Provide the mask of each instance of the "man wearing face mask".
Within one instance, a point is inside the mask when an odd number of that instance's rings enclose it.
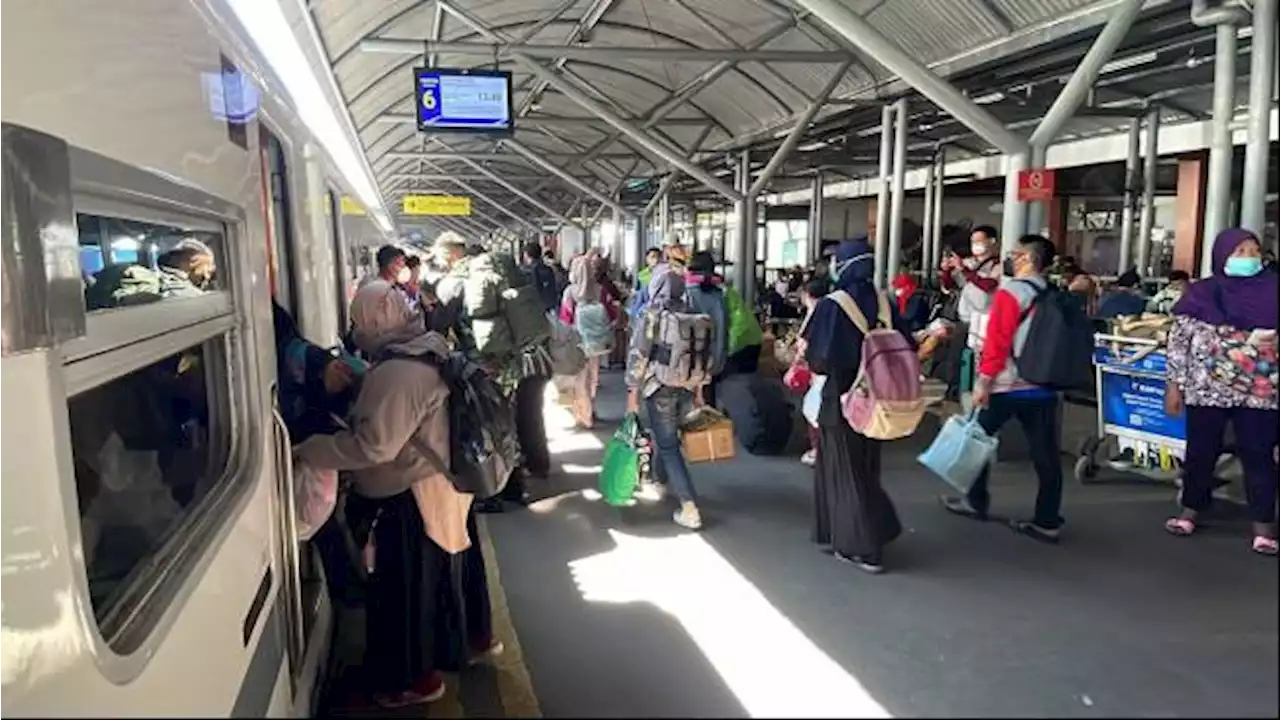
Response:
[[[1009,419],[1016,418],[1025,431],[1039,485],[1033,520],[1011,522],[1010,526],[1017,532],[1047,543],[1057,543],[1062,520],[1059,514],[1063,484],[1059,444],[1056,431],[1058,398],[1054,391],[1029,383],[1019,375],[1016,359],[1021,353],[1027,336],[1035,298],[1048,287],[1043,272],[1052,261],[1055,250],[1050,241],[1037,234],[1022,237],[1004,263],[1005,278],[992,300],[985,340],[982,347],[972,399],[973,406],[979,409],[978,422],[993,437]],[[948,511],[976,520],[986,520],[990,502],[988,487],[989,471],[986,467],[966,497],[947,497],[942,500]]]
[[[939,281],[944,292],[959,294],[956,312],[957,319],[943,363],[943,377],[949,384],[948,394],[959,394],[962,358],[975,317],[985,313],[999,284],[1000,272],[997,231],[992,226],[984,225],[973,229],[970,238],[971,257],[965,258],[952,254],[943,259]]]

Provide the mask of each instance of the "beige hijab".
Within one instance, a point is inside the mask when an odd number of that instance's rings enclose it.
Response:
[[[571,263],[569,273],[571,295],[576,302],[600,302],[600,287],[596,277],[596,268],[598,256],[591,253],[578,256]]]
[[[368,356],[374,356],[385,350],[397,350],[407,355],[437,354],[443,356],[449,352],[448,342],[436,332],[425,332],[418,316],[410,307],[404,295],[388,282],[380,280],[371,283],[357,292],[351,306],[354,339],[358,347]],[[441,473],[414,482],[411,488],[423,520],[427,536],[442,549],[453,555],[470,547],[471,541],[466,529],[466,519],[474,496],[458,492],[449,479]],[[449,451],[448,446],[436,449],[436,453],[448,463]],[[440,413],[432,422],[448,423],[447,413]]]

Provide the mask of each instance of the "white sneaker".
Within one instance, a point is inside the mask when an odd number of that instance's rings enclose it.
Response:
[[[803,454],[800,460],[804,465],[812,467],[816,465],[816,449],[810,449]]]
[[[634,493],[635,497],[646,502],[659,502],[666,496],[666,488],[664,484],[655,482],[643,482],[638,485]]]
[[[676,524],[687,529],[694,530],[699,530],[702,526],[702,520],[698,509],[694,503],[684,503],[679,510],[674,513],[673,519]]]

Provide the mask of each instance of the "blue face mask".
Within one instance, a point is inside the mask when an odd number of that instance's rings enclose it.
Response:
[[[1257,257],[1240,257],[1234,256],[1228,258],[1225,263],[1224,274],[1230,277],[1253,277],[1262,271],[1263,265],[1261,258]]]

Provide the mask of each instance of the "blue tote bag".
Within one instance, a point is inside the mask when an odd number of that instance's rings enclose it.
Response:
[[[970,413],[966,416],[954,415],[945,422],[937,436],[927,450],[917,458],[920,463],[961,493],[966,493],[970,490],[985,466],[994,458],[999,439],[988,435],[978,422],[976,413]]]

